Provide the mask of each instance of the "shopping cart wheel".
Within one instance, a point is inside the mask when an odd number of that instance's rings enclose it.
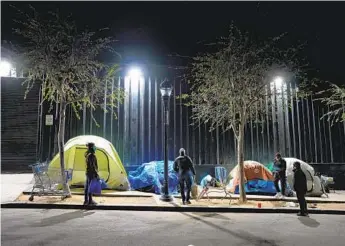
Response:
[[[29,198],[29,202],[30,200],[31,202],[34,200],[34,196],[30,196]]]

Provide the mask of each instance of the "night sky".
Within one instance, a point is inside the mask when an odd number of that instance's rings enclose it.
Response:
[[[204,41],[211,41],[220,36],[226,35],[228,26],[232,20],[240,28],[252,32],[258,37],[263,38],[277,35],[288,31],[287,42],[295,43],[308,41],[305,53],[313,68],[320,71],[319,76],[324,79],[330,80],[339,84],[344,84],[345,78],[344,64],[345,52],[345,13],[345,2],[206,2],[101,2],[30,2],[38,11],[44,11],[58,9],[65,14],[71,13],[80,28],[87,26],[94,29],[105,27],[111,28],[109,33],[119,40],[115,47],[123,56],[122,61],[126,63],[140,63],[165,65],[176,65],[182,61],[170,58],[169,54],[176,53],[187,56],[191,56],[203,51],[203,46],[197,42]],[[14,24],[12,20],[15,16],[15,11],[9,7],[9,2],[1,2],[1,30],[2,40],[12,40],[16,38],[10,32]],[[29,2],[12,2],[19,8],[24,9]]]

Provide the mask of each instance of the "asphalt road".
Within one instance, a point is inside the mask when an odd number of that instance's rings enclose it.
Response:
[[[301,218],[291,214],[256,214],[226,213],[222,214],[210,213],[183,213],[161,212],[103,211],[57,210],[35,210],[1,209],[1,241],[3,246],[50,245],[89,245],[94,246],[133,245],[161,246],[165,245],[184,246],[229,245],[233,246],[237,245],[241,246],[252,245],[262,246],[289,245],[312,245],[343,246],[345,241],[345,216],[333,215],[313,215],[309,218]]]

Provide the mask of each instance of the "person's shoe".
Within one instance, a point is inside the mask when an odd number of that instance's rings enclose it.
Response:
[[[192,203],[188,200],[187,202],[186,200],[186,204],[189,205]]]
[[[181,204],[186,205],[186,202],[184,201],[181,202],[183,203]]]
[[[298,216],[305,216],[303,217],[308,216],[308,214],[299,212],[297,215]]]
[[[88,201],[84,201],[83,206],[85,206],[89,205]]]
[[[276,197],[277,199],[281,197],[281,193],[279,192],[275,195],[275,199]]]
[[[92,201],[88,203],[90,204],[88,205],[96,205],[98,204],[94,201]]]

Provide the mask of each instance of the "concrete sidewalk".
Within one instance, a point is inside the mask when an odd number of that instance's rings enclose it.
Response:
[[[14,201],[23,191],[29,187],[31,182],[33,178],[33,174],[2,174],[0,175],[1,191],[1,203],[5,203]]]

